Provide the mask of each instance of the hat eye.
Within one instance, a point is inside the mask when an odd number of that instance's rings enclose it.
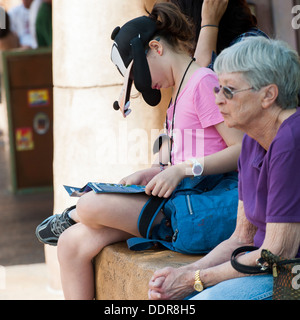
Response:
[[[123,76],[125,76],[126,71],[126,67],[119,52],[118,48],[116,43],[114,43],[112,48],[111,55],[111,59],[112,61],[116,66],[119,71],[122,75]]]

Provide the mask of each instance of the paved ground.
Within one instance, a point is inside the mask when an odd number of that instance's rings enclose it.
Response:
[[[62,294],[52,291],[48,288],[47,273],[47,267],[45,262],[43,245],[38,242],[34,234],[35,228],[43,219],[52,214],[53,206],[53,192],[24,195],[13,195],[8,190],[9,183],[8,164],[8,160],[5,154],[5,143],[1,134],[1,127],[0,129],[0,300],[21,299],[41,300],[46,299],[62,299]]]
[[[63,298],[62,292],[56,292],[48,287],[47,274],[47,267],[45,263],[41,263],[39,264],[21,265],[6,267],[2,268],[5,270],[5,281],[4,286],[0,287],[0,300],[62,300]],[[1,271],[0,269],[0,282],[1,280]]]

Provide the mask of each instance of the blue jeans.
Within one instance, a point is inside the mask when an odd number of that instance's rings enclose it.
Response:
[[[185,299],[192,300],[272,300],[273,282],[273,275],[259,275],[257,276],[251,276],[233,279],[222,282],[212,287],[210,287],[199,293],[195,292],[190,296]]]

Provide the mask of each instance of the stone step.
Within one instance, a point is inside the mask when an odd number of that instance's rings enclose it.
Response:
[[[201,256],[187,255],[167,250],[159,250],[133,251],[129,250],[125,242],[121,242],[116,244],[108,246],[99,253],[95,259],[96,300],[148,300],[148,283],[154,272],[158,269],[166,267],[172,267],[177,268],[192,263],[201,258]]]

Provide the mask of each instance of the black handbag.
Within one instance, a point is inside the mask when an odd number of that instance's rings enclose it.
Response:
[[[273,274],[273,300],[300,300],[300,259],[285,259],[275,255],[268,250],[263,249],[261,253],[261,257],[257,261],[258,266],[249,266],[241,264],[236,259],[239,254],[251,251],[257,250],[257,247],[249,246],[237,248],[232,254],[231,263],[234,269],[242,273],[249,274],[264,274],[268,273]]]

